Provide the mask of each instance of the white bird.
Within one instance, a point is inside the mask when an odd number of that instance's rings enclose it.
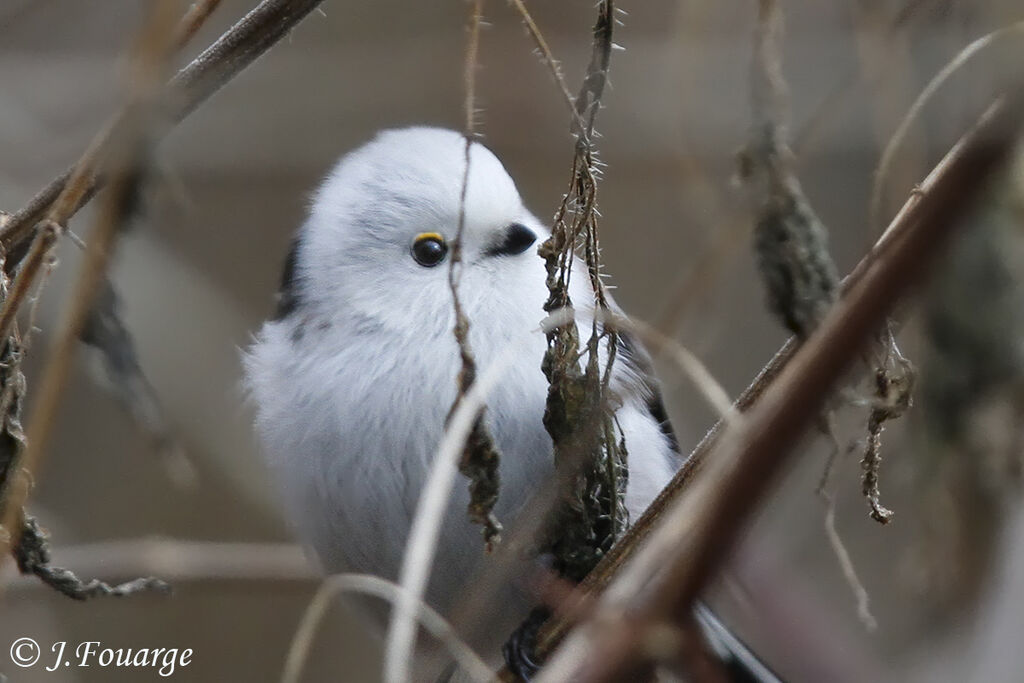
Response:
[[[458,227],[465,179],[460,298],[470,324],[469,339],[481,374],[503,354],[511,354],[506,371],[487,400],[486,418],[502,455],[496,516],[506,523],[553,472],[552,443],[542,423],[548,386],[540,365],[547,343],[539,327],[547,294],[544,264],[535,247],[550,231],[524,206],[514,183],[498,159],[480,143],[470,145],[468,176],[465,137],[453,131],[420,127],[387,131],[341,159],[315,195],[309,217],[292,242],[274,319],[266,322],[245,358],[247,385],[256,408],[256,423],[266,458],[292,523],[327,572],[355,571],[397,579],[412,517],[454,399],[460,362],[453,333],[454,307],[448,281],[449,249]],[[625,502],[634,520],[668,481],[680,461],[644,351],[630,342],[613,368],[611,388],[618,401],[616,419],[629,450],[629,474]],[[458,486],[445,518],[426,600],[444,614],[449,611],[487,560],[479,528],[467,519],[465,484]],[[569,287],[582,337],[588,336],[594,297],[583,264],[576,259]],[[497,609],[485,631],[493,632],[516,622],[530,605],[525,597]]]

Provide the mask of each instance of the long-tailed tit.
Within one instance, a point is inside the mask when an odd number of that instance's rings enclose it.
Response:
[[[550,233],[524,206],[515,185],[497,158],[479,142],[470,145],[468,175],[465,137],[456,132],[428,127],[388,131],[342,158],[315,195],[309,217],[291,244],[275,317],[265,323],[245,360],[248,385],[257,410],[257,426],[268,462],[292,522],[327,572],[356,571],[396,579],[417,501],[455,396],[460,360],[453,332],[454,308],[448,277],[450,250],[464,208],[459,296],[470,324],[469,340],[481,373],[506,353],[507,368],[486,400],[486,419],[502,455],[497,516],[507,522],[553,472],[551,440],[542,423],[548,386],[540,365],[547,343],[539,327],[547,294],[544,264],[535,249]],[[667,482],[680,461],[645,352],[635,341],[622,348],[609,385],[618,403],[615,418],[630,453],[626,507],[635,519]],[[458,486],[445,518],[426,600],[443,613],[448,611],[486,560],[479,528],[467,520],[467,487]],[[569,289],[583,339],[589,332],[594,297],[582,262],[575,261]],[[501,600],[484,631],[497,631],[524,615],[528,602]]]

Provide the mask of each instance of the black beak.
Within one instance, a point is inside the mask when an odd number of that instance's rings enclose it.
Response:
[[[531,230],[517,222],[508,226],[505,230],[502,240],[488,249],[485,253],[486,256],[512,256],[524,253],[536,241],[537,235]]]

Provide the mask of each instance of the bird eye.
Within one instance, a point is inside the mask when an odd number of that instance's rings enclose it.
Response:
[[[437,233],[421,233],[415,238],[411,248],[411,252],[415,261],[422,266],[427,267],[432,267],[437,265],[443,261],[448,251],[448,247],[443,237]]]

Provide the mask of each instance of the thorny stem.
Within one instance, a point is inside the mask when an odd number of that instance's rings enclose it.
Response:
[[[690,452],[683,465],[651,504],[580,585],[579,592],[589,595],[599,594],[617,577],[627,563],[633,560],[638,550],[666,520],[669,511],[693,486],[699,474],[703,472],[712,452],[720,443],[728,424],[725,419],[719,419]],[[882,261],[881,255],[899,242],[927,216],[921,202],[948,187],[950,176],[962,177],[972,163],[967,151],[977,142],[973,130],[954,145],[909,198],[868,254],[864,256],[843,281],[844,293],[868,276]],[[761,398],[789,364],[800,346],[797,337],[791,337],[773,356],[736,400],[734,406],[736,413],[746,413],[760,403]],[[542,657],[552,653],[573,625],[563,620],[553,619],[542,628],[537,640],[537,654]],[[975,128],[981,127],[1005,109],[1006,105],[1000,102],[989,109]],[[972,178],[968,184],[981,182],[981,178]]]
[[[731,549],[737,536],[836,381],[861,352],[903,294],[921,279],[932,257],[961,223],[957,220],[968,210],[991,176],[1005,165],[1024,119],[1024,83],[1017,79],[1002,105],[981,120],[942,175],[935,179],[934,190],[920,197],[910,221],[870,257],[863,276],[850,283],[847,294],[820,325],[740,425],[727,429],[715,449],[715,456],[685,498],[673,504],[664,519],[601,597],[606,616],[628,607],[631,616],[653,621],[683,615]],[[622,636],[621,627],[607,622],[602,626],[591,624],[578,629],[544,669],[538,681],[573,680],[606,681],[627,679],[640,663],[644,653],[615,650],[609,645]]]
[[[552,437],[556,470],[562,486],[560,506],[555,512],[553,547],[556,569],[570,580],[581,580],[613,542],[627,521],[621,498],[626,482],[625,450],[615,436],[616,425],[607,403],[607,389],[618,337],[612,329],[600,331],[594,315],[589,339],[584,346],[588,359],[581,370],[579,330],[574,320],[548,331],[548,347],[542,366],[550,385],[544,419],[545,427]],[[599,4],[591,58],[579,97],[575,100],[572,130],[576,138],[570,185],[555,216],[551,237],[538,250],[546,262],[548,298],[544,308],[548,312],[572,307],[569,287],[577,240],[582,237],[584,257],[596,306],[601,312],[609,308],[601,279],[597,235],[596,176],[593,146],[594,124],[605,87],[611,51],[614,5],[608,0]],[[521,2],[516,4],[559,83],[564,87],[546,44]],[[607,339],[608,357],[603,369],[598,362],[600,342]]]
[[[545,38],[529,12],[523,0],[510,0],[511,4],[520,14],[528,33],[535,44],[544,62],[548,67],[553,79],[568,107],[574,119],[574,129],[584,130],[586,125],[581,118],[573,97],[568,88],[561,70],[560,64],[555,58]]]

